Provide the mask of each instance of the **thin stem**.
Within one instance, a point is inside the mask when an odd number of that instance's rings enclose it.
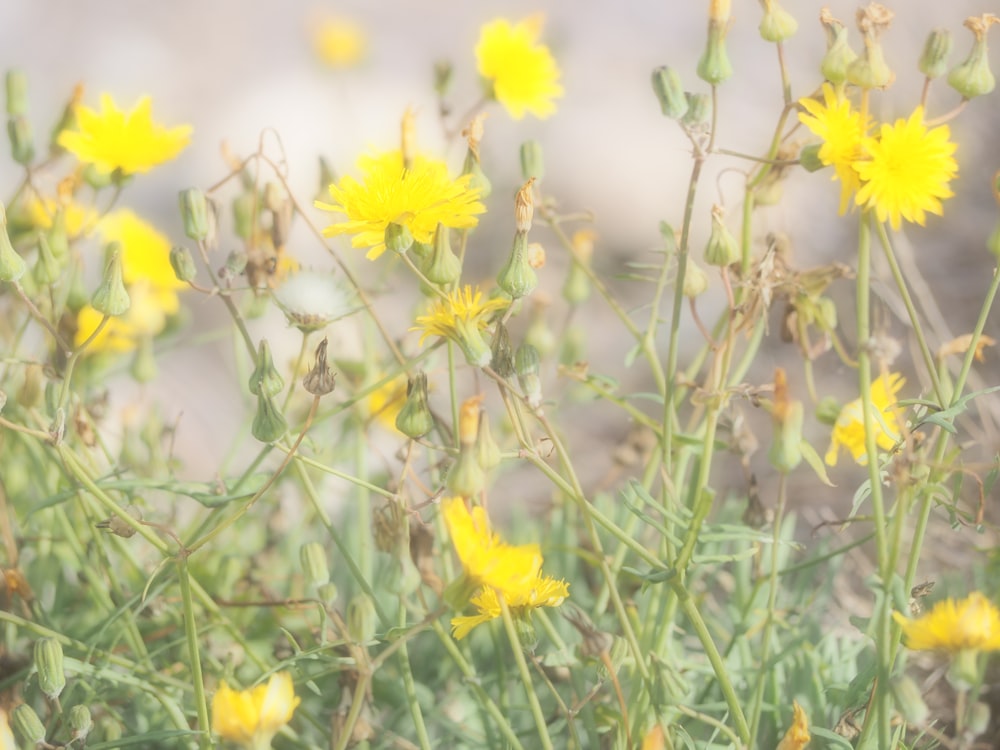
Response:
[[[200,732],[199,744],[203,748],[210,748],[211,742],[209,730],[210,724],[207,701],[204,686],[198,637],[187,559],[186,555],[179,555],[177,564],[183,608],[185,634],[191,670],[191,678],[194,690],[197,715]]]
[[[547,723],[534,689],[530,671],[526,662],[511,613],[503,595],[498,595],[497,598],[500,604],[502,620],[524,688],[543,750],[553,750],[553,745],[548,733]]]
[[[407,647],[407,639],[401,637],[399,648],[399,663],[408,704],[420,747],[424,750],[431,750],[432,746],[427,731],[418,699]],[[401,597],[398,612],[398,627],[403,628],[407,627],[405,600]]]

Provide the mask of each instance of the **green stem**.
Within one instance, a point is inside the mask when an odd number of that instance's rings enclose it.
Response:
[[[511,613],[503,596],[498,595],[503,623],[525,691],[543,750],[553,750],[552,740],[549,736],[546,721],[533,686],[533,682],[522,649]]]
[[[407,642],[404,637],[399,648],[399,661],[405,693],[419,744],[422,750],[431,750],[432,746],[429,738],[416,692],[416,688],[408,653]],[[402,629],[407,627],[405,603],[401,596],[398,612],[398,626]]]
[[[198,726],[201,732],[199,743],[202,748],[211,747],[209,711],[204,686],[200,653],[191,584],[186,556],[182,555],[177,559],[178,574],[182,599],[185,634],[191,670],[191,678],[195,695],[195,701],[198,719]]]

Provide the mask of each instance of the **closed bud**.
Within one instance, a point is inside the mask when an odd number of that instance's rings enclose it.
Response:
[[[16,69],[12,69],[7,72],[5,80],[6,102],[6,112],[9,117],[23,116],[27,114],[27,93],[28,87],[27,78],[23,71]]]
[[[251,431],[254,437],[263,443],[273,443],[282,437],[287,430],[287,422],[276,406],[271,395],[263,392],[257,396],[257,411],[251,427]]]
[[[61,644],[55,638],[41,638],[35,642],[33,653],[33,664],[38,676],[39,688],[46,697],[53,701],[59,696],[65,687],[66,683],[63,658],[63,652]]]
[[[88,707],[80,704],[74,706],[69,710],[67,722],[71,733],[71,739],[80,741],[82,747],[82,742],[90,732],[93,726],[92,716]]]
[[[822,73],[826,79],[835,84],[842,84],[846,81],[848,67],[857,57],[857,53],[849,46],[847,29],[842,22],[831,15],[828,9],[824,8],[820,14],[820,20],[826,32],[827,38],[827,49],[820,66]]]
[[[38,256],[33,271],[34,280],[41,286],[51,285],[59,276],[63,266],[55,256],[45,233],[39,233],[38,238]]]
[[[232,279],[243,274],[246,268],[248,261],[248,256],[243,250],[234,250],[229,253],[223,266],[219,271],[220,277],[224,280]]]
[[[30,165],[34,159],[35,151],[32,128],[28,119],[24,115],[10,118],[7,125],[12,157],[15,162],[24,166]]]
[[[158,367],[155,356],[153,337],[149,335],[143,335],[139,337],[130,368],[131,376],[139,383],[147,383],[155,380],[158,373]]]
[[[799,155],[799,164],[808,172],[815,172],[826,167],[819,156],[819,151],[823,144],[810,144],[803,147]]]
[[[857,24],[864,38],[864,50],[861,56],[854,60],[847,68],[847,81],[863,89],[884,88],[890,85],[895,77],[885,60],[884,53],[880,40],[881,35],[890,24],[894,14],[884,6],[878,3],[873,3],[857,11]]]
[[[486,199],[492,193],[492,185],[482,168],[481,162],[478,154],[471,149],[466,152],[466,157],[463,165],[462,174],[471,175],[469,186],[473,189],[478,189],[480,199]]]
[[[709,283],[708,275],[696,264],[689,259],[685,270],[685,274],[683,282],[683,294],[690,299],[699,296],[707,290]]]
[[[966,691],[977,685],[981,684],[981,676],[977,650],[967,648],[959,651],[953,655],[947,674],[947,680],[953,689],[960,691]]]
[[[476,456],[480,467],[485,471],[489,471],[496,467],[501,461],[501,452],[491,432],[487,411],[480,412],[478,433],[475,444]]]
[[[317,589],[317,597],[328,606],[332,605],[336,599],[339,592],[337,587],[334,583],[330,582],[320,585]]]
[[[0,282],[14,282],[19,280],[24,274],[26,270],[25,262],[16,251],[11,243],[7,228],[7,218],[4,204],[0,201]]]
[[[259,344],[255,368],[249,379],[248,386],[251,393],[255,395],[265,394],[271,396],[277,395],[284,387],[284,381],[274,365],[269,345],[266,339],[261,339]]]
[[[708,32],[708,38],[706,48],[697,65],[697,74],[701,79],[714,86],[720,84],[729,78],[733,72],[726,50],[725,39],[728,29],[730,14],[730,0],[710,0]]]
[[[404,224],[394,222],[390,222],[386,226],[384,233],[384,241],[387,249],[401,255],[407,252],[413,244],[414,240],[409,227]]]
[[[14,708],[11,717],[12,729],[23,747],[33,747],[45,741],[46,731],[36,712],[27,704],[22,703]]]
[[[704,259],[710,265],[721,267],[727,267],[740,260],[740,252],[738,244],[735,238],[725,225],[723,209],[717,205],[713,205],[712,212],[712,226],[710,236],[705,250]]]
[[[450,468],[445,478],[445,486],[452,495],[467,497],[472,497],[481,493],[486,485],[486,476],[478,461],[474,445],[470,443],[461,446],[457,460]]]
[[[253,236],[255,223],[256,197],[252,191],[244,191],[235,197],[232,204],[233,220],[233,226],[236,236],[247,242]]]
[[[965,98],[969,99],[992,92],[996,84],[996,80],[990,68],[987,45],[987,31],[995,23],[1000,22],[1000,18],[988,13],[980,17],[969,17],[964,24],[974,35],[973,46],[966,60],[951,71],[948,77],[948,84]]]
[[[173,246],[170,252],[169,261],[177,279],[182,282],[191,282],[197,275],[197,271],[192,254],[186,247],[180,246]]]
[[[787,474],[797,467],[802,459],[801,443],[804,412],[802,403],[791,399],[788,390],[784,369],[778,368],[775,374],[774,393],[774,402],[772,411],[773,427],[772,441],[769,452],[769,461],[780,473]]]
[[[451,249],[450,242],[450,229],[439,223],[434,234],[431,254],[426,260],[422,270],[427,280],[440,285],[449,285],[458,281],[461,275],[462,267],[461,262]]]
[[[335,375],[328,366],[327,355],[328,342],[327,338],[323,338],[316,349],[314,366],[303,379],[303,386],[306,391],[315,396],[320,397],[326,395],[335,389]]]
[[[816,407],[815,412],[816,417],[819,422],[829,426],[833,426],[839,417],[842,409],[841,403],[834,397],[830,396],[826,396],[820,400]]]
[[[534,654],[539,642],[538,635],[531,619],[530,608],[522,613],[512,614],[519,645],[524,653],[529,655]]]
[[[99,191],[113,184],[113,178],[112,173],[99,171],[93,164],[88,164],[83,168],[81,176],[86,184],[96,191]]]
[[[707,94],[703,94],[686,92],[685,94],[688,104],[688,108],[685,114],[681,119],[681,124],[690,129],[697,129],[707,126],[711,113],[711,99]]]
[[[203,241],[208,238],[210,229],[210,213],[209,202],[203,191],[196,188],[190,188],[179,192],[179,202],[186,235],[196,241]]]
[[[936,79],[945,73],[946,69],[947,58],[952,48],[952,38],[950,32],[946,29],[936,29],[929,34],[918,63],[919,70],[929,79]]]
[[[781,42],[788,39],[794,35],[798,28],[798,24],[794,17],[780,6],[776,0],[762,0],[764,7],[764,15],[759,25],[759,31],[763,40],[771,42]]]
[[[479,418],[483,396],[477,395],[464,401],[461,405],[459,411],[458,433],[459,441],[462,446],[469,446],[475,443],[478,434]]]
[[[537,285],[538,281],[537,275],[528,260],[528,245],[526,232],[518,231],[515,235],[511,252],[506,263],[497,276],[497,285],[515,300],[525,296],[533,291]]]
[[[674,119],[679,119],[687,112],[688,102],[677,71],[667,66],[662,66],[655,69],[652,74],[652,87],[664,115]]]
[[[418,371],[408,379],[406,400],[396,417],[395,424],[398,430],[405,435],[414,439],[422,437],[431,431],[434,426],[434,418],[428,403],[428,390],[426,374],[422,371]]]
[[[310,542],[300,547],[300,559],[305,579],[309,587],[318,587],[329,582],[330,576],[327,557],[324,547],[318,542]]]
[[[522,143],[520,147],[520,161],[523,180],[536,180],[540,182],[544,179],[545,174],[544,157],[541,144],[534,140],[529,140]]]
[[[533,408],[537,408],[541,403],[542,398],[541,389],[541,383],[539,375],[540,369],[540,357],[536,348],[529,344],[522,344],[517,350],[515,356],[515,370],[528,404]]]
[[[490,366],[500,377],[506,379],[514,375],[514,355],[508,330],[503,323],[497,323],[492,342]]]
[[[351,640],[359,644],[365,644],[370,642],[374,639],[376,631],[376,612],[373,600],[367,594],[358,594],[349,601],[347,612],[347,633]]]
[[[902,675],[891,681],[891,690],[895,704],[901,714],[908,724],[923,725],[928,718],[929,710],[915,681],[907,675]]]
[[[108,245],[105,255],[109,258],[100,284],[91,299],[91,304],[96,311],[108,316],[119,316],[123,314],[129,309],[131,302],[123,281],[123,273],[121,255],[121,248],[119,242],[113,242]]]

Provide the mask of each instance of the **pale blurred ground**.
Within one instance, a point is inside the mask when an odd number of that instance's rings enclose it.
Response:
[[[270,2],[183,0],[3,0],[0,4],[0,67],[21,66],[30,77],[32,117],[40,125],[54,119],[75,82],[85,82],[92,105],[101,91],[111,92],[121,105],[151,93],[158,121],[195,124],[194,141],[178,160],[134,181],[124,201],[177,238],[182,236],[176,212],[176,190],[190,185],[207,186],[227,173],[218,153],[223,140],[244,155],[253,150],[264,127],[280,132],[297,196],[306,203],[316,192],[316,156],[322,152],[342,171],[350,170],[359,152],[395,145],[401,112],[410,104],[420,111],[421,143],[429,149],[441,144],[430,77],[433,60],[450,58],[455,66],[454,107],[462,111],[478,97],[473,51],[480,24],[497,16],[517,19],[541,9],[548,16],[544,36],[562,68],[566,93],[552,119],[514,122],[495,106],[488,121],[482,160],[498,194],[511,194],[519,180],[518,143],[533,137],[544,145],[547,168],[545,187],[565,208],[593,208],[601,238],[595,263],[606,275],[621,272],[623,258],[652,260],[661,218],[679,226],[690,165],[687,145],[676,126],[661,115],[648,83],[651,70],[662,63],[677,67],[690,89],[708,90],[693,72],[703,44],[706,2],[687,0],[603,2],[465,2],[458,0],[328,3],[305,0]],[[971,329],[993,263],[982,247],[997,214],[988,190],[989,175],[1000,166],[998,99],[973,102],[953,126],[961,172],[946,235],[933,217],[927,230],[913,232],[914,252],[956,334]],[[184,412],[176,448],[196,476],[213,470],[225,454],[245,404],[238,390],[220,393],[205,385],[234,381],[227,348],[207,347],[192,356],[166,358],[154,392],[168,404],[168,416]],[[759,3],[737,0],[728,44],[736,75],[722,87],[718,144],[739,151],[763,153],[781,104],[774,49],[758,37]],[[928,30],[941,25],[955,35],[954,63],[966,55],[970,35],[960,26],[966,16],[997,9],[997,0],[898,0],[896,21],[885,40],[888,59],[899,81],[880,101],[874,114],[888,118],[910,113],[923,83],[914,65]],[[777,229],[791,234],[799,260],[852,262],[856,220],[834,217],[838,186],[820,176],[797,173],[788,182],[784,203],[766,214],[759,233]],[[854,1],[786,0],[784,5],[800,19],[800,32],[786,47],[795,95],[804,95],[817,85],[824,40],[816,18],[824,4],[853,28]],[[308,33],[311,21],[324,12],[355,19],[369,31],[368,56],[359,68],[339,71],[324,68],[313,56]],[[593,300],[582,318],[591,335],[590,349],[595,368],[629,380],[620,363],[627,343],[605,307]],[[732,161],[712,159],[700,190],[692,247],[703,244],[711,202],[719,200],[714,176]],[[496,254],[479,259],[484,274],[496,270],[509,246],[509,216],[497,211],[484,219],[483,237],[498,236]],[[855,376],[829,358],[831,391],[842,396],[855,390]],[[941,84],[930,98],[932,115],[951,109],[958,96]],[[592,438],[601,453],[628,429],[620,420]],[[190,300],[195,322],[219,312],[213,301]],[[740,179],[731,175],[720,182],[726,202],[737,205]],[[778,358],[766,353],[755,376],[766,382]],[[320,266],[329,262],[306,240],[297,250]],[[7,193],[17,174],[0,172],[0,195]],[[548,282],[554,292],[561,282],[556,260]],[[986,369],[996,378],[996,354]]]

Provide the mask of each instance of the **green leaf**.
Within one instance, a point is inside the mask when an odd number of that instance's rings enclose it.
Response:
[[[813,447],[807,441],[803,440],[800,445],[803,457],[820,480],[829,487],[834,487],[836,486],[829,478],[826,472],[824,463]]]

